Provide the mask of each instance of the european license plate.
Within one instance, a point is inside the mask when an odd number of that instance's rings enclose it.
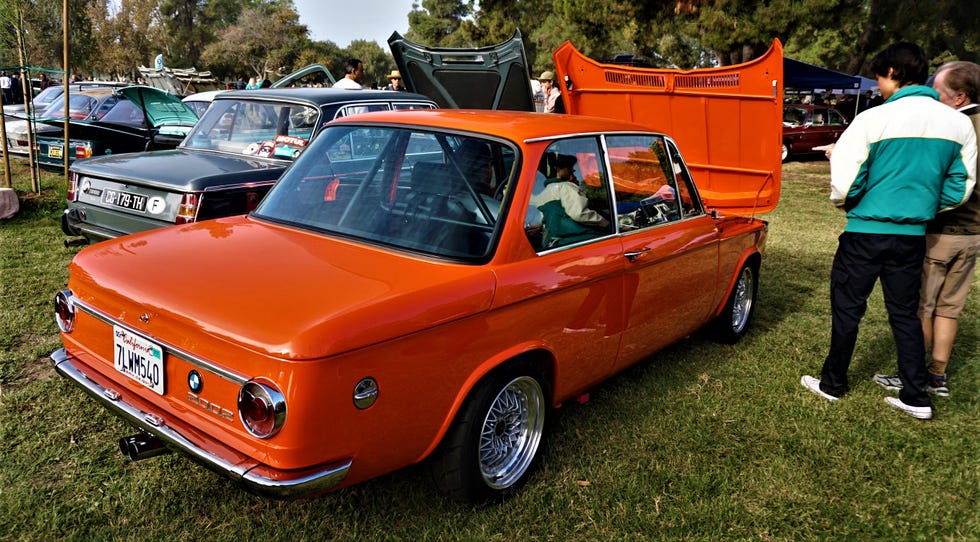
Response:
[[[157,393],[163,396],[165,387],[165,378],[162,347],[143,337],[118,326],[114,326],[114,365],[116,370]]]
[[[148,198],[145,196],[108,189],[104,189],[102,196],[102,202],[106,204],[124,208],[141,212],[145,212]]]
[[[59,159],[63,157],[63,150],[62,146],[50,145],[48,149],[48,156],[51,158],[59,158]]]

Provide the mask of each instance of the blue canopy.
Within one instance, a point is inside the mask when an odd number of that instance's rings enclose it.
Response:
[[[784,58],[784,88],[825,89],[839,89],[857,91],[861,89],[861,78],[857,76],[852,76],[788,58]]]

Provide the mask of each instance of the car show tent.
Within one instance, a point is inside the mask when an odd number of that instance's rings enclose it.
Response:
[[[826,90],[839,89],[847,93],[857,93],[861,91],[863,78],[859,76],[852,76],[789,58],[784,58],[784,87],[798,89],[822,89]]]

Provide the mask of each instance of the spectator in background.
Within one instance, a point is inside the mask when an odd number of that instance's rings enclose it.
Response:
[[[244,90],[246,87],[246,83],[244,80],[243,76],[239,75],[236,80],[234,84],[234,88],[238,90]]]
[[[12,98],[11,103],[23,103],[23,82],[19,73],[15,71],[11,76],[11,90]]]
[[[248,82],[245,86],[244,89],[246,90],[250,90],[259,88],[254,77],[250,77]]]
[[[9,104],[13,103],[12,86],[12,79],[8,76],[7,72],[0,72],[0,93],[2,93],[2,99],[4,104]]]
[[[385,90],[398,91],[404,91],[404,88],[402,84],[402,79],[398,70],[393,70],[387,77],[389,84],[385,88]]]
[[[565,113],[563,102],[560,97],[560,92],[555,85],[555,76],[553,71],[545,71],[538,77],[544,96],[544,113]]]
[[[926,348],[931,347],[931,362],[927,363],[929,375],[928,391],[940,396],[949,395],[946,372],[958,328],[958,317],[966,302],[974,272],[977,255],[980,250],[980,191],[975,189],[967,203],[951,211],[939,214],[926,228],[926,255],[922,273],[922,285],[919,304],[919,315],[922,325]],[[966,115],[972,122],[975,132],[980,132],[980,66],[971,62],[957,61],[945,64],[936,72],[933,87],[939,94],[940,102]],[[903,385],[898,375],[876,374],[873,379],[888,390],[899,390]]]
[[[332,88],[351,89],[363,89],[361,82],[363,78],[363,64],[361,60],[353,58],[349,58],[345,63],[345,76],[334,84]]]
[[[803,375],[800,385],[829,401],[836,401],[848,392],[848,370],[857,340],[859,325],[876,282],[880,279],[898,356],[898,372],[902,387],[898,397],[885,397],[885,403],[917,419],[931,419],[933,413],[927,387],[929,380],[924,360],[925,348],[922,325],[917,314],[923,262],[926,251],[926,225],[940,212],[964,204],[974,188],[977,156],[976,137],[970,121],[939,102],[936,91],[924,85],[929,64],[921,48],[912,43],[895,43],[874,57],[870,65],[886,103],[858,115],[839,139],[831,155],[831,201],[846,212],[847,222],[832,263],[830,292],[832,323],[830,347],[819,378]]]

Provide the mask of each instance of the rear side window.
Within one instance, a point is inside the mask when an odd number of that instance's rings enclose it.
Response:
[[[135,126],[146,126],[144,112],[128,99],[118,100],[114,97],[105,101],[96,114],[96,118],[104,122],[110,122]]]

